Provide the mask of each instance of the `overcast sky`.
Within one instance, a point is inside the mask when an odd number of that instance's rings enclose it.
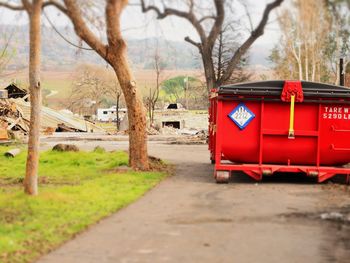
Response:
[[[183,19],[171,17],[161,20],[156,20],[153,12],[146,15],[141,12],[140,7],[130,6],[132,7],[127,7],[122,16],[122,25],[124,29],[123,34],[128,38],[138,38],[163,37],[170,40],[183,41],[184,37],[189,36],[194,39],[196,39],[197,35],[190,24]],[[257,40],[253,47],[253,51],[258,48],[265,47],[272,48],[277,42],[279,38],[279,32],[275,13],[274,11],[270,18],[269,23],[266,28],[263,36]],[[256,26],[260,20],[264,9],[267,3],[271,2],[273,0],[241,0],[248,4],[249,12],[253,21],[254,26]],[[19,23],[23,24],[27,23],[27,18],[26,14],[12,11],[1,8],[0,11],[0,23],[7,23],[12,24]],[[57,11],[51,8],[46,11],[56,25],[66,26],[70,24],[68,20],[62,15],[57,15]],[[237,7],[235,18],[243,22],[244,32],[248,33],[249,22],[243,8]],[[43,18],[44,23],[48,25],[47,21]],[[287,2],[291,0],[286,0]]]
[[[146,15],[140,13],[138,8],[130,7],[125,10],[123,17],[123,23],[125,28],[130,30],[125,30],[125,35],[142,38],[146,36],[150,37],[155,36],[163,36],[168,39],[175,40],[183,40],[185,36],[190,36],[195,38],[197,35],[190,24],[182,18],[170,17],[160,20],[156,20],[154,12],[151,12]],[[267,3],[271,2],[271,0],[245,0],[248,4],[249,11],[254,25],[257,25],[261,18],[264,9]],[[270,18],[270,21],[265,31],[265,36],[260,39],[258,43],[270,43],[278,40],[278,27],[274,12]],[[243,22],[248,30],[249,23],[243,8],[238,7],[236,18]],[[137,28],[133,30],[129,28]]]

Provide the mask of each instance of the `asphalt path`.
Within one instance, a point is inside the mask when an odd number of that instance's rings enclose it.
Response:
[[[86,231],[39,260],[38,263],[96,263],[170,262],[279,262],[350,262],[350,223],[331,216],[327,221],[327,215],[350,216],[350,192],[348,186],[333,184],[318,184],[299,175],[283,174],[257,183],[240,173],[235,174],[229,184],[217,185],[213,178],[213,168],[209,161],[209,157],[206,145],[172,145],[161,142],[153,142],[148,145],[150,154],[164,159],[176,165],[176,173],[165,180],[139,200],[93,226]],[[74,142],[84,149],[91,149],[98,144],[109,150],[126,150],[127,142]],[[55,142],[45,143],[43,148],[50,148]]]

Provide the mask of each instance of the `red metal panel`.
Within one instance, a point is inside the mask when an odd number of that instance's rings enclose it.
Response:
[[[350,150],[350,105],[338,104],[333,104],[321,105],[321,125],[320,134],[321,138],[320,149],[320,161],[321,165],[340,165],[349,162]]]
[[[311,101],[301,102],[304,98],[298,90],[297,101],[295,105],[294,122],[295,137],[292,139],[288,137],[290,114],[290,103],[276,100],[264,100],[263,96],[259,98],[255,95],[249,99],[249,95],[245,96],[236,96],[232,94],[210,100],[210,134],[209,145],[211,156],[215,156],[216,165],[214,169],[222,171],[242,171],[257,180],[261,179],[262,175],[278,171],[293,172],[303,172],[311,176],[318,176],[320,182],[328,179],[336,174],[343,174],[349,177],[350,168],[337,167],[350,162],[350,103],[332,98],[325,98]],[[248,124],[232,119],[251,112],[254,116]],[[291,92],[299,86],[297,82],[291,89],[287,87],[287,91]],[[285,100],[289,96],[284,88]],[[221,162],[228,159],[231,163],[227,164]],[[216,133],[212,130],[215,125]]]
[[[216,91],[217,90],[213,89],[209,98],[209,103],[210,101],[209,108],[209,125],[208,132],[209,136],[208,141],[208,145],[210,153],[210,158],[213,164],[215,161],[216,133],[216,129],[217,109],[217,96]]]

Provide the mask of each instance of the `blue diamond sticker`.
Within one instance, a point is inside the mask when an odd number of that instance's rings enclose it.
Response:
[[[248,107],[243,103],[240,103],[228,116],[242,131],[255,117],[254,113],[250,111]]]

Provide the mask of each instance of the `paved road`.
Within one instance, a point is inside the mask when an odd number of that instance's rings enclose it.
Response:
[[[339,211],[349,214],[350,192],[345,186],[329,185],[319,185],[300,178],[287,175],[257,184],[241,174],[235,175],[229,185],[215,185],[212,175],[212,167],[209,163],[206,146],[184,146],[152,143],[149,147],[151,154],[168,160],[177,164],[176,175],[167,179],[138,201],[99,223],[37,262],[42,263],[75,263],[79,262],[90,263],[96,262],[100,263],[169,262],[270,262],[349,262],[350,254],[350,224],[320,220],[320,214],[324,212]],[[98,142],[109,149],[124,149],[127,145],[116,142]],[[91,142],[84,146],[90,148],[95,145]]]

